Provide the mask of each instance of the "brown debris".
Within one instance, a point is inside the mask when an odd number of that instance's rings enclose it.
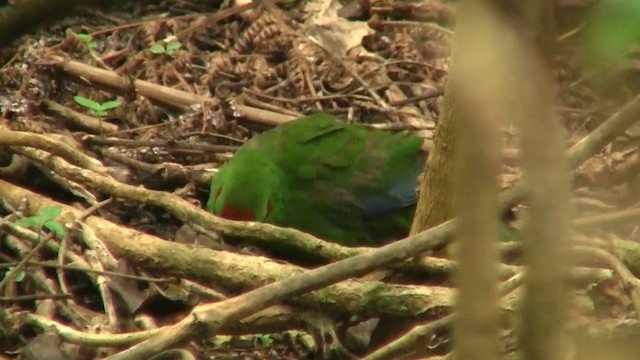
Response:
[[[268,259],[268,241],[246,243],[230,241],[180,218],[181,207],[202,208],[214,169],[255,133],[313,112],[326,111],[347,121],[367,124],[390,131],[417,131],[428,148],[442,105],[442,92],[447,79],[454,8],[449,2],[354,1],[344,7],[337,3],[286,3],[276,11],[268,3],[215,3],[197,0],[192,2],[132,3],[104,12],[90,9],[23,40],[0,68],[0,129],[11,136],[0,145],[0,178],[42,203],[65,203],[65,213],[78,215],[76,221],[63,224],[66,236],[52,238],[24,266],[24,280],[8,282],[1,290],[3,303],[0,348],[4,351],[26,350],[34,358],[59,356],[58,338],[48,333],[36,336],[33,330],[54,327],[68,338],[97,335],[110,346],[99,347],[80,343],[61,347],[64,354],[80,359],[98,358],[146,337],[141,331],[179,322],[194,305],[228,299],[244,291],[303,271],[281,260]],[[233,357],[300,359],[318,355],[329,335],[307,323],[301,305],[320,311],[328,307],[341,332],[362,319],[383,315],[405,317],[434,291],[443,297],[432,299],[427,312],[430,317],[450,306],[449,278],[457,265],[449,259],[425,256],[414,263],[398,264],[395,269],[418,273],[429,280],[427,285],[381,284],[360,279],[342,283],[326,298],[317,293],[296,302],[297,307],[273,306],[225,330],[236,337],[195,341],[176,351]],[[631,256],[637,251],[639,207],[637,129],[632,130],[578,168],[574,175],[577,226],[594,231],[599,251],[612,251],[637,277],[640,267]],[[557,57],[557,109],[568,132],[567,143],[575,144],[637,95],[637,60],[611,70],[618,76],[609,91],[596,87],[575,62],[574,32],[562,32],[562,50]],[[37,215],[29,203],[7,195],[2,198],[2,259],[14,269],[46,232],[12,227],[18,219]],[[598,316],[621,321],[634,303],[625,297],[624,286],[603,269],[593,267],[579,272],[580,280],[593,288]],[[317,255],[321,262],[335,261],[372,250],[285,238],[289,245]],[[205,252],[228,267],[204,275],[182,270],[186,261],[173,263],[167,273],[168,263],[157,264],[156,252],[170,253],[174,239],[180,255],[206,265]],[[506,128],[504,185],[516,183],[520,177],[516,135]],[[146,255],[135,258],[138,244],[118,250],[143,264],[115,262],[107,244],[116,243],[124,233],[151,246]],[[78,95],[100,104],[117,99],[120,105],[101,116],[73,101]],[[521,272],[516,249],[501,269],[502,277],[516,277]],[[177,197],[161,204],[148,202],[154,189]],[[230,233],[243,228],[244,235],[262,232],[259,227],[237,228],[222,222],[219,228]],[[277,334],[247,338],[235,335],[271,331]],[[581,309],[580,316],[593,321],[595,309]],[[384,296],[363,299],[362,289]],[[136,198],[119,192],[124,187],[135,190]],[[291,330],[313,333],[315,343],[303,334]],[[442,353],[446,348],[435,346],[429,353]],[[119,333],[133,333],[130,339],[117,338]],[[571,2],[570,9],[586,6],[581,2]],[[88,180],[101,178],[101,189]],[[109,221],[109,232],[96,221]]]

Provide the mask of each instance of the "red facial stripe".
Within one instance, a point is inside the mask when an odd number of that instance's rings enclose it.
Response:
[[[222,210],[220,216],[225,219],[241,221],[255,221],[255,215],[252,211],[239,208],[235,207],[231,205],[225,205]]]

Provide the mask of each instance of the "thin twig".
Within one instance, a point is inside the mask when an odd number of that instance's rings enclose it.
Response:
[[[623,283],[623,287],[630,296],[630,297],[635,309],[636,315],[640,320],[640,282],[620,260],[609,252],[603,249],[590,246],[574,246],[572,250],[586,256],[594,257],[608,264],[620,277]]]

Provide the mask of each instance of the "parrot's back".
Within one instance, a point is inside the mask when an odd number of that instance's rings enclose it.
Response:
[[[258,152],[262,156],[270,158],[282,174],[284,181],[278,201],[274,203],[270,222],[280,226],[297,228],[327,240],[348,244],[368,243],[387,240],[407,235],[417,196],[417,180],[423,168],[426,155],[421,149],[422,139],[409,133],[391,133],[356,124],[344,124],[328,114],[316,114],[298,119],[256,136],[238,151]]]

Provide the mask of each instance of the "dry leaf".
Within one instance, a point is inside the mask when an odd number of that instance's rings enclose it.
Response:
[[[317,1],[309,1],[305,7],[305,12],[311,14],[306,23],[307,34],[314,39],[326,49],[338,56],[344,56],[349,49],[360,45],[364,36],[373,32],[366,22],[362,21],[350,21],[337,15],[338,11],[342,6],[338,0],[321,0]]]

